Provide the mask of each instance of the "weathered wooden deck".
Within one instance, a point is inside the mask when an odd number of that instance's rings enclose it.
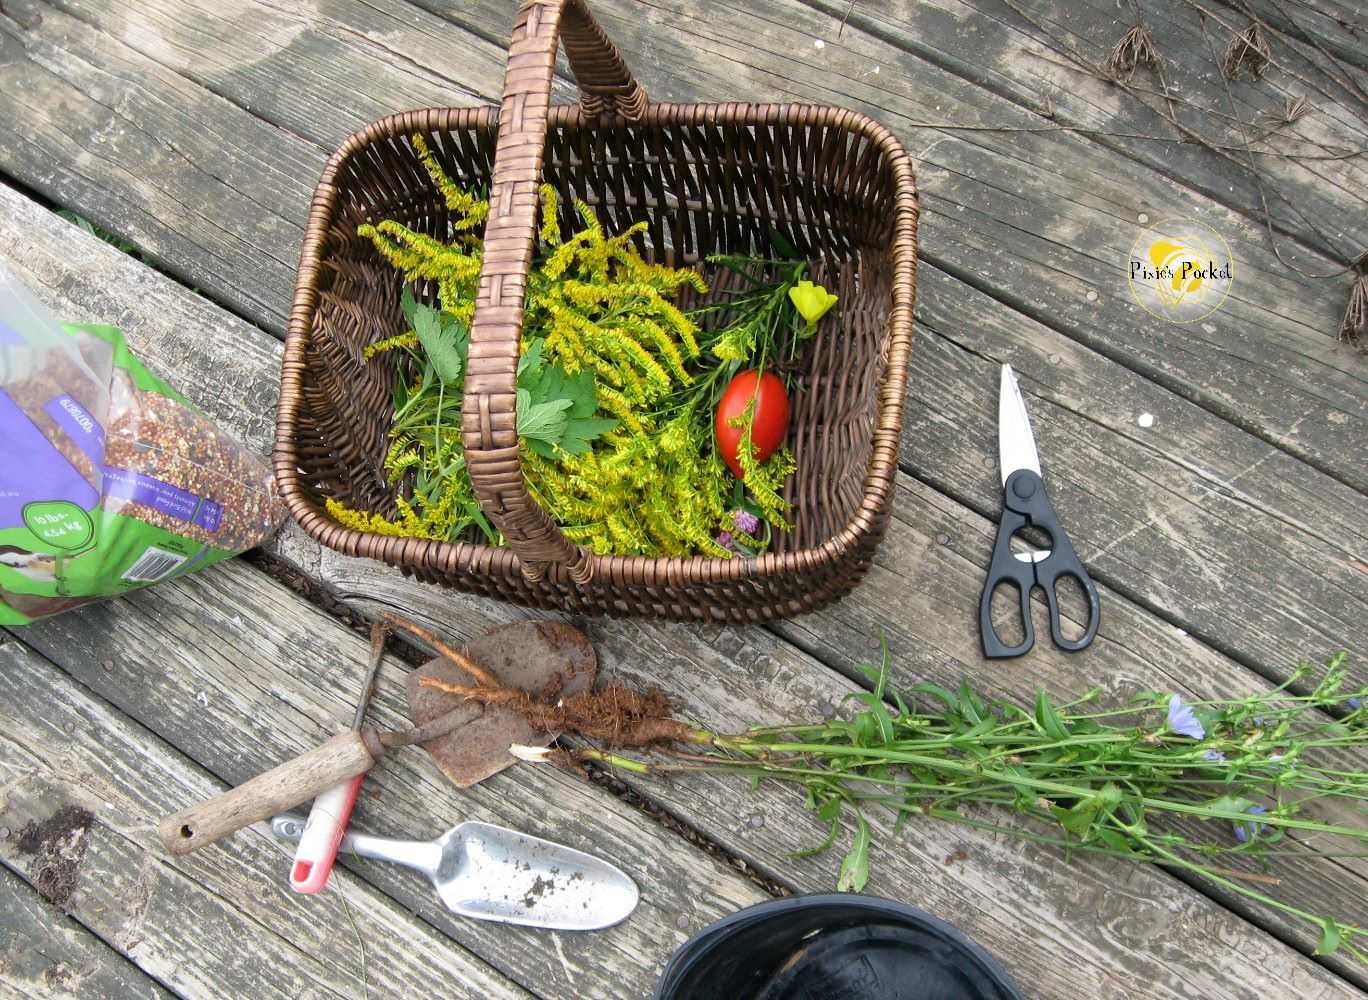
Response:
[[[1368,249],[1368,17],[1360,0],[1118,6],[1103,0],[939,0],[932,2],[597,0],[591,4],[655,99],[813,101],[862,108],[895,129],[915,158],[924,195],[918,321],[894,522],[866,583],[833,608],[767,629],[592,621],[588,627],[606,671],[669,691],[686,715],[718,728],[817,714],[853,689],[873,635],[888,634],[899,684],[971,678],[995,695],[1172,689],[1210,696],[1244,693],[1283,679],[1300,659],[1365,650],[1367,361],[1336,341],[1350,276],[1317,279]],[[832,886],[836,857],[790,858],[822,837],[792,791],[709,779],[633,780],[627,796],[548,768],[518,767],[462,794],[416,751],[387,760],[368,782],[355,824],[377,832],[426,838],[462,818],[488,819],[595,851],[630,871],[643,889],[641,909],[619,928],[585,936],[543,933],[452,918],[418,877],[377,864],[341,871],[319,898],[289,892],[286,853],[259,827],[182,860],[165,855],[153,836],[157,818],[314,745],[351,711],[367,644],[348,624],[393,607],[458,640],[525,612],[421,586],[381,566],[340,557],[289,528],[254,558],[11,633],[0,647],[0,994],[26,996],[644,998],[676,945],[708,922],[767,895],[762,882],[802,891]],[[504,1],[6,0],[0,4],[0,257],[67,318],[120,324],[145,360],[261,452],[270,449],[281,347],[307,206],[326,157],[354,128],[396,109],[495,102],[514,8]],[[1035,998],[1336,998],[1362,995],[1368,970],[1342,957],[1316,958],[1309,928],[1163,871],[1081,858],[927,820],[878,845],[869,890],[931,910],[978,938]],[[990,664],[979,656],[975,609],[999,503],[996,463],[997,366],[1008,361],[1022,378],[1054,503],[1103,594],[1102,633],[1087,652],[1062,655],[1043,638],[1025,659]],[[1238,269],[1230,300],[1200,324],[1153,320],[1130,299],[1123,264],[1144,220],[1200,217],[1228,240]],[[1368,924],[1368,864],[1352,859],[1279,863],[1280,898]],[[1266,26],[1274,60],[1263,80],[1223,83],[1216,65],[1252,11]],[[1119,87],[1095,69],[1138,16],[1156,40],[1164,63]],[[157,270],[57,217],[67,207],[135,246]],[[33,822],[63,842],[63,872],[21,832]],[[375,707],[382,724],[401,721],[396,666]],[[708,852],[633,802],[643,798],[714,844]],[[1304,114],[1276,127],[1268,120],[1304,99]]]

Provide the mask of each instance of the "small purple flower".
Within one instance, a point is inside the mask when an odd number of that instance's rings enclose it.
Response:
[[[1347,700],[1347,703],[1352,710],[1357,710],[1362,707],[1362,699],[1356,697],[1352,697]]]
[[[1206,749],[1203,755],[1207,761],[1215,763],[1224,763],[1226,759],[1225,755],[1221,752],[1213,749]]]
[[[716,538],[717,545],[729,550],[736,550],[731,531],[722,531]]]
[[[760,519],[754,514],[743,509],[732,510],[732,519],[734,527],[743,534],[754,537],[760,528]]]
[[[1197,719],[1192,709],[1184,703],[1181,694],[1174,694],[1170,699],[1168,711],[1168,726],[1174,733],[1200,740],[1205,737],[1206,731],[1202,725]]]
[[[1260,833],[1266,828],[1267,824],[1255,821],[1234,824],[1234,831],[1238,840],[1243,843],[1257,838]],[[1252,815],[1259,815],[1267,813],[1266,806],[1255,804],[1244,811]]]

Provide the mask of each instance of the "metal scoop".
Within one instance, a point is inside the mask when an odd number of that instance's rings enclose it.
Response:
[[[632,913],[639,901],[639,889],[628,875],[610,863],[574,849],[500,826],[467,820],[431,842],[405,841],[349,832],[343,837],[339,851],[389,861],[426,873],[446,907],[454,913],[471,918],[550,929],[584,931],[614,926]],[[287,842],[298,842],[305,827],[304,816],[280,815],[272,820],[273,833]]]

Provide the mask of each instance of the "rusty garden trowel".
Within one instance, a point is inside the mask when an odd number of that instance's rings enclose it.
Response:
[[[476,680],[450,658],[440,656],[409,673],[406,683],[414,729],[384,733],[368,727],[343,734],[219,796],[163,818],[157,835],[170,853],[185,855],[253,823],[269,818],[370,769],[389,747],[420,744],[457,787],[467,788],[516,762],[507,750],[511,743],[546,746],[559,734],[535,731],[519,712],[499,705],[481,705],[421,684],[424,677],[472,687]],[[582,631],[558,622],[524,621],[498,627],[468,642],[463,654],[504,684],[545,700],[591,690],[597,670],[596,654]],[[424,631],[397,621],[399,626],[429,638]]]

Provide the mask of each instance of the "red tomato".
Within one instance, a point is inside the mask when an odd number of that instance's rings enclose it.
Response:
[[[739,461],[740,443],[744,428],[730,425],[729,420],[744,416],[751,399],[756,398],[752,434],[755,461],[764,461],[780,447],[787,433],[790,411],[789,401],[781,380],[773,374],[747,370],[737,374],[728,385],[719,402],[715,423],[715,432],[719,452],[735,476],[742,480],[743,474]]]

